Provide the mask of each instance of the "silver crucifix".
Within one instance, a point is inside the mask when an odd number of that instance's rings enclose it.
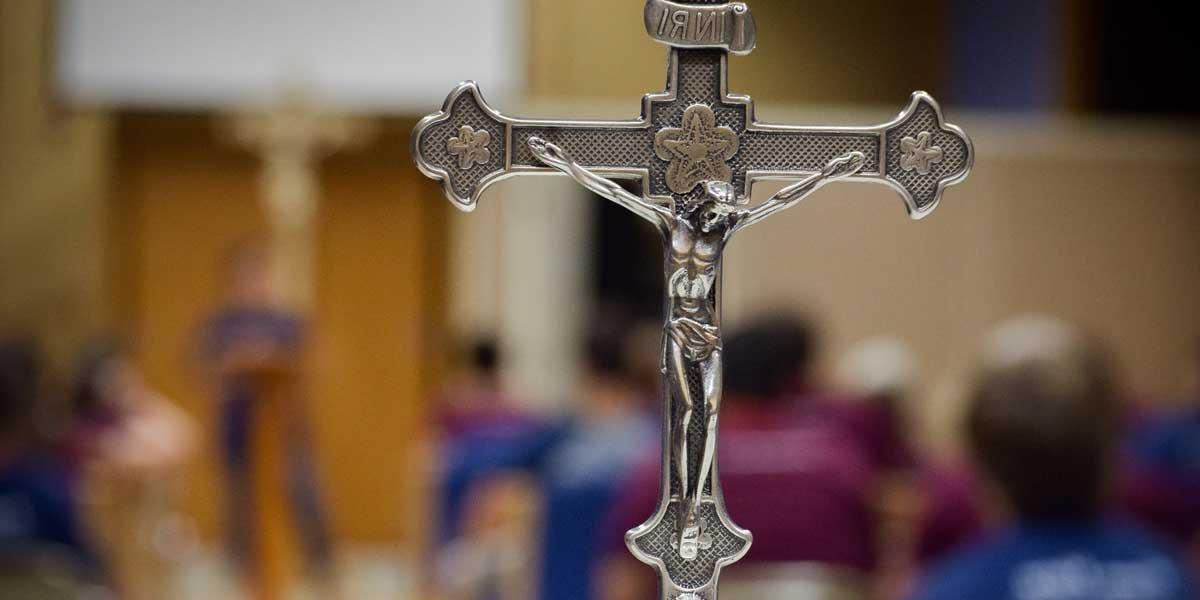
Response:
[[[723,250],[734,233],[794,205],[826,183],[842,180],[883,183],[899,191],[911,216],[919,219],[934,210],[944,188],[964,180],[974,160],[971,142],[960,129],[944,122],[937,103],[924,92],[915,92],[909,105],[894,121],[874,127],[799,127],[758,122],[750,97],[727,93],[727,53],[747,54],[755,47],[755,22],[746,4],[737,2],[647,0],[643,21],[650,36],[670,47],[666,91],[645,96],[640,119],[614,122],[525,120],[505,117],[484,102],[474,82],[463,83],[450,94],[442,110],[420,121],[412,137],[416,164],[427,176],[442,181],[448,198],[461,209],[471,211],[484,190],[497,180],[523,174],[565,173],[583,186],[653,223],[663,235],[667,297],[662,364],[665,382],[662,496],[657,512],[645,523],[627,533],[625,541],[635,556],[660,571],[662,600],[715,600],[720,569],[744,556],[752,536],[732,522],[725,510],[717,472],[716,441],[721,394],[722,352],[720,313],[720,273]],[[749,203],[754,182],[766,179],[800,180],[755,206]],[[610,178],[640,178],[643,195],[632,194]]]

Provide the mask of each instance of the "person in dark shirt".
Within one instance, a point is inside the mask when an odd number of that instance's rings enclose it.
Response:
[[[1118,429],[1119,409],[1109,367],[1095,343],[1068,325],[1053,319],[1026,316],[1001,325],[986,340],[983,367],[967,409],[966,430],[972,456],[1007,502],[1015,523],[942,563],[928,574],[913,597],[919,600],[1195,600],[1197,592],[1186,571],[1162,545],[1144,533],[1106,517]]]
[[[0,340],[0,570],[36,568],[40,559],[52,559],[74,578],[100,580],[99,564],[84,531],[76,501],[76,495],[69,468],[51,453],[39,451],[30,434],[32,409],[37,397],[38,369],[36,355],[31,344],[22,340]]]

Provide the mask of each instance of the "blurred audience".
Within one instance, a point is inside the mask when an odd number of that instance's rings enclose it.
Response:
[[[812,323],[779,313],[754,319],[727,336],[720,455],[721,478],[731,519],[756,535],[748,555],[722,575],[722,592],[733,597],[845,600],[910,598],[916,600],[1185,600],[1199,598],[1192,567],[1200,566],[1200,380],[1184,401],[1129,416],[1105,353],[1095,340],[1055,318],[1024,317],[1001,324],[986,339],[963,425],[973,469],[949,466],[917,452],[906,417],[920,407],[913,396],[918,367],[911,350],[897,338],[874,338],[855,346],[837,363],[837,387],[825,386],[813,373],[819,342]],[[537,417],[504,389],[499,373],[503,357],[488,337],[471,344],[463,371],[435,398],[441,511],[425,595],[451,600],[597,599],[630,600],[654,596],[655,573],[629,556],[621,535],[653,514],[661,496],[660,364],[656,350],[661,326],[609,319],[586,338],[585,369],[571,415],[559,421]],[[197,447],[196,428],[185,414],[148,385],[125,349],[107,340],[86,348],[72,387],[73,421],[61,445],[39,439],[32,414],[45,397],[34,344],[16,339],[0,341],[0,598],[75,598],[105,590],[133,600],[172,597],[172,561],[186,551],[191,531],[177,507],[178,479]],[[202,358],[217,397],[229,496],[230,542],[250,598],[284,598],[304,576],[288,562],[306,561],[319,598],[337,598],[330,544],[311,460],[311,442],[304,403],[305,323],[274,301],[264,247],[249,241],[230,252],[225,302],[204,327]],[[980,498],[1000,520],[999,529],[983,534]]]
[[[168,595],[171,563],[187,549],[190,528],[179,512],[178,486],[182,469],[195,451],[196,435],[191,419],[148,385],[129,357],[115,342],[98,342],[88,349],[80,366],[74,389],[75,420],[68,442],[82,480],[89,521],[121,597],[133,600],[161,598]]]
[[[1067,324],[1048,318],[1024,317],[1001,324],[985,341],[982,369],[969,402],[965,429],[972,455],[1014,517],[1012,525],[934,568],[913,597],[919,600],[1190,600],[1198,595],[1184,567],[1156,539],[1105,516],[1114,472],[1120,413],[1110,368],[1096,343]]]
[[[219,425],[228,500],[227,525],[231,554],[253,597],[278,598],[297,583],[304,563],[304,575],[325,587],[332,585],[332,550],[312,455],[312,438],[308,416],[305,380],[306,327],[303,318],[282,308],[273,288],[268,250],[264,243],[253,237],[234,246],[226,257],[224,302],[203,327],[201,359],[219,408]]]
[[[67,466],[35,438],[32,417],[35,405],[41,399],[39,359],[34,345],[25,339],[0,339],[0,598],[69,598],[81,591],[84,582],[103,580],[99,561],[88,538],[79,510],[74,482]]]
[[[918,600],[1185,600],[1199,597],[1184,553],[1200,567],[1200,380],[1184,401],[1129,416],[1101,347],[1072,326],[1046,317],[1024,317],[1003,323],[987,338],[963,425],[974,470],[947,465],[918,453],[906,417],[921,408],[913,393],[918,368],[912,352],[897,338],[873,338],[851,348],[837,365],[837,387],[826,386],[813,374],[819,343],[811,322],[772,313],[750,321],[726,338],[725,404],[721,418],[720,469],[730,517],[756,535],[748,556],[722,574],[722,592],[733,597],[841,600],[912,598]],[[589,333],[584,373],[571,414],[562,420],[539,418],[505,390],[498,373],[504,357],[486,336],[470,346],[463,371],[435,398],[441,511],[426,595],[451,600],[597,599],[626,600],[654,597],[654,571],[629,556],[621,535],[653,514],[660,496],[660,389],[659,324],[621,324]],[[39,439],[32,414],[45,398],[34,345],[21,339],[0,342],[0,598],[72,598],[106,589],[131,600],[172,597],[172,561],[186,551],[191,529],[177,508],[178,478],[197,448],[196,428],[186,415],[148,385],[124,348],[106,340],[85,349],[71,391],[74,418],[61,445]],[[225,302],[204,327],[202,357],[217,397],[229,495],[230,541],[250,598],[282,598],[293,588],[288,562],[306,561],[319,598],[337,598],[330,547],[312,463],[303,387],[304,321],[275,302],[263,246],[250,241],[230,252]],[[984,535],[979,502],[984,495],[1003,526]]]

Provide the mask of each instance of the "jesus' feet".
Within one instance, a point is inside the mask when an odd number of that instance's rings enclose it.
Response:
[[[680,534],[678,547],[681,557],[686,560],[693,560],[699,552],[711,548],[713,544],[713,536],[708,532],[707,521],[703,518],[688,520],[683,524]]]
[[[681,557],[686,560],[696,559],[699,549],[701,533],[701,528],[698,522],[693,521],[691,524],[684,526],[680,534],[679,552]]]

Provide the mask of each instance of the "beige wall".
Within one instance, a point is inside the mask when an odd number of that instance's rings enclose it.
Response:
[[[944,62],[941,2],[922,0],[906,2],[847,2],[843,0],[755,0],[750,3],[757,22],[759,46],[750,56],[731,59],[731,91],[751,94],[760,101],[798,103],[849,103],[904,102],[913,89],[926,89],[936,96]],[[535,98],[602,99],[619,102],[635,117],[642,94],[663,89],[666,47],[648,39],[642,21],[643,0],[529,0],[531,22],[528,54],[530,59],[529,92]]]
[[[1132,389],[1161,395],[1175,390],[1184,360],[1200,333],[1200,231],[1200,149],[1195,132],[1154,124],[966,118],[949,106],[946,114],[973,134],[978,152],[975,172],[966,184],[950,190],[937,214],[918,223],[909,222],[895,193],[881,186],[843,185],[828,188],[794,211],[749,231],[731,246],[726,276],[726,309],[731,325],[757,311],[779,306],[810,309],[826,324],[829,359],[864,337],[890,332],[916,346],[922,369],[919,412],[933,441],[947,443],[960,381],[979,335],[997,320],[1017,312],[1046,310],[1092,327],[1114,346]],[[868,124],[891,119],[914,88],[939,95],[947,55],[941,2],[848,3],[843,1],[754,0],[760,47],[748,57],[731,59],[730,90],[755,96],[763,120],[794,123]],[[642,93],[662,89],[665,49],[647,38],[640,21],[643,0],[584,1],[530,0],[530,105],[501,109],[520,116],[635,117]],[[887,107],[876,110],[817,110],[831,105]],[[1069,51],[1063,58],[1068,69],[1080,59]]]
[[[1192,132],[1153,124],[1096,120],[1082,122],[967,116],[949,106],[947,115],[973,135],[977,150],[976,168],[968,181],[947,191],[938,212],[917,223],[906,217],[901,200],[889,187],[845,183],[824,188],[800,207],[745,232],[730,246],[725,275],[725,309],[730,327],[759,311],[782,308],[814,313],[825,330],[825,366],[854,343],[872,335],[893,334],[913,345],[922,367],[914,411],[927,441],[940,447],[950,445],[961,384],[980,336],[1000,319],[1032,310],[1059,315],[1092,329],[1112,345],[1132,392],[1166,396],[1178,390],[1185,363],[1200,335],[1200,159],[1200,139]],[[885,122],[899,108],[832,112],[767,106],[759,113],[776,122],[858,124]],[[480,202],[486,208],[456,221],[456,234],[501,240],[509,201],[499,186]],[[540,103],[528,109],[537,114],[619,114],[620,104]],[[487,315],[486,297],[456,297],[453,314]],[[553,179],[537,179],[525,194],[551,193],[560,188]],[[507,247],[501,243],[485,260],[502,265]],[[521,278],[489,279],[491,285],[526,285]],[[758,190],[759,200],[779,186],[763,183]],[[646,268],[656,268],[659,256],[646,256]],[[552,334],[556,320],[544,322]]]
[[[894,334],[915,346],[922,368],[918,405],[913,407],[934,442],[948,442],[957,397],[946,395],[965,375],[980,335],[999,320],[1017,313],[1036,311],[1058,315],[1088,327],[1110,343],[1133,391],[1165,396],[1177,391],[1185,364],[1200,337],[1200,146],[1196,137],[1147,125],[1042,123],[967,118],[963,124],[974,135],[977,151],[976,167],[968,182],[948,190],[938,211],[923,221],[909,222],[896,195],[886,187],[842,184],[826,188],[793,211],[746,232],[731,248],[726,275],[726,308],[731,324],[756,311],[778,305],[807,307],[822,319],[827,331],[827,358],[833,358],[851,344],[871,335]]]
[[[64,370],[80,341],[105,327],[109,316],[106,286],[108,220],[104,200],[108,170],[108,121],[99,114],[60,111],[49,94],[50,57],[47,40],[52,14],[49,1],[0,2],[0,292],[0,332],[17,331],[38,336],[56,367]]]

